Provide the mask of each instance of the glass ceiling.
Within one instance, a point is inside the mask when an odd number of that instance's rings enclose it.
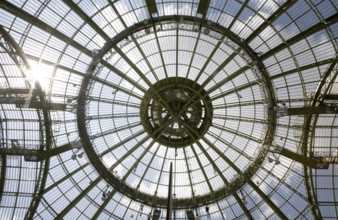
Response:
[[[160,219],[165,219],[169,180],[169,166],[173,165],[173,219],[187,219],[188,209],[203,219],[338,219],[338,213],[338,152],[337,87],[338,55],[338,2],[334,0],[225,0],[142,0],[138,1],[126,0],[42,0],[20,1],[0,1],[0,155],[0,219],[148,219],[148,214],[160,209]],[[330,158],[327,169],[314,169],[307,160],[319,162],[320,158]]]

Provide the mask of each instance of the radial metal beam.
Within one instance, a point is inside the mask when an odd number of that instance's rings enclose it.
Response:
[[[120,141],[114,145],[105,150],[100,153],[100,157],[101,157],[114,150],[130,141],[143,134],[144,132],[145,134],[145,130],[144,129],[140,131],[127,138]]]
[[[144,52],[144,51],[141,47],[134,35],[131,35],[131,37],[138,50],[142,56],[144,61],[146,62],[151,72],[157,81],[159,81],[159,78],[158,78],[156,73],[153,68],[148,58]]]
[[[273,81],[275,79],[286,76],[290,74],[291,74],[302,71],[307,70],[312,68],[317,67],[328,64],[334,63],[338,61],[338,57],[336,57],[334,58],[328,59],[317,62],[300,67],[299,67],[295,69],[290,70],[282,72],[279,74],[274,75],[270,77],[270,80]]]
[[[158,93],[158,91],[153,89],[152,84],[152,83],[146,76],[134,63],[126,54],[122,52],[122,50],[115,45],[113,45],[114,50],[128,63],[128,65],[132,67],[133,69],[138,75],[149,87],[149,89],[147,90],[151,91],[151,94],[158,99],[159,103],[169,111],[171,108],[162,96],[162,95]],[[132,84],[135,86],[139,84],[137,83]],[[154,76],[156,75],[155,73]],[[151,68],[150,66],[149,68]]]
[[[140,147],[147,141],[150,139],[150,136],[145,136],[142,140],[137,142],[137,144],[136,144],[123,155],[124,156],[119,157],[119,159],[108,169],[113,170],[117,167],[117,166],[121,164],[121,162],[125,160],[128,157],[136,150]]]
[[[226,120],[240,121],[245,122],[255,123],[266,124],[268,123],[267,120],[263,119],[259,119],[246,117],[242,116],[243,117],[239,116],[228,116],[221,114],[213,114],[213,118],[221,119]]]
[[[257,28],[246,38],[245,42],[248,44],[257,36],[267,27],[273,23],[273,21],[274,21],[296,2],[298,1],[296,0],[287,0],[284,4],[279,7],[275,12],[271,14],[269,18],[268,18]]]
[[[146,88],[142,87],[138,82],[131,78],[126,74],[121,71],[111,64],[106,61],[102,61],[102,64],[111,70],[120,77],[133,85],[138,89],[144,93],[146,92]],[[124,58],[128,59],[130,59],[126,57],[128,56],[124,56]],[[137,67],[135,66],[131,66],[132,68]],[[122,53],[121,51],[118,52]],[[132,63],[132,61],[129,62]],[[134,65],[133,63],[132,65]]]
[[[209,98],[213,101],[226,96],[229,95],[236,93],[240,91],[260,84],[258,83],[260,82],[254,81],[250,82],[249,82],[243,85],[241,85],[232,89],[229,90],[221,93],[212,97]]]
[[[98,177],[98,178],[91,182],[89,186],[86,188],[76,197],[67,205],[68,204],[64,204],[66,205],[64,209],[59,213],[58,214],[55,219],[59,220],[63,220],[65,215],[72,209],[73,209],[80,200],[85,196],[96,186],[102,181],[102,177]]]
[[[284,178],[282,177],[280,177],[277,173],[273,172],[272,173],[270,169],[265,167],[261,167],[261,169],[265,171],[266,173],[270,173],[271,176],[281,182],[283,182],[282,184],[295,194],[299,195],[298,196],[306,201],[307,199],[306,195],[302,194],[303,192],[304,191],[300,191],[296,188],[295,188],[291,185],[289,185],[293,183],[288,183],[282,179]]]
[[[290,219],[286,217],[284,213],[280,210],[280,208],[276,206],[276,204],[272,202],[268,196],[254,183],[253,183],[251,179],[247,181],[249,182],[248,183],[258,194],[269,206],[278,216],[280,218],[283,220],[287,220]]]
[[[217,67],[208,77],[201,85],[201,90],[212,80],[213,80],[215,76],[221,72],[222,72],[223,68],[233,60],[238,54],[239,53],[234,52],[231,54],[219,65]],[[201,70],[195,81],[196,83],[203,72],[204,70],[205,69],[202,70],[201,68]],[[211,59],[210,56],[209,59]],[[208,64],[208,62],[205,63]],[[206,64],[205,67],[206,69]],[[221,43],[220,41],[219,43]]]
[[[186,148],[182,148],[184,156],[187,169],[187,171],[189,179],[190,186],[192,194],[192,198],[194,199],[195,195],[192,185],[192,179],[189,166],[187,155],[186,150]]]
[[[222,131],[225,131],[239,136],[255,142],[257,143],[261,143],[262,141],[262,140],[253,136],[250,136],[242,132],[235,130],[225,127],[222,127],[214,123],[213,122],[212,127],[214,127]]]
[[[154,195],[154,196],[153,200],[149,201],[149,204],[153,204],[154,208],[155,207],[158,205],[157,202],[158,197],[157,192],[158,192],[159,182],[161,178],[163,171],[164,166],[165,164],[165,160],[163,160],[162,163],[160,170],[160,174],[158,180],[156,178],[154,182],[157,181],[158,181],[158,183],[155,190]],[[142,176],[137,185],[137,191],[139,188],[141,183],[144,179],[150,167],[151,166],[146,166],[146,168]],[[158,145],[157,148],[152,156],[152,157],[149,164],[152,164],[160,148],[160,145]],[[165,158],[168,152],[168,148],[166,148],[164,153],[165,157],[163,158]],[[165,204],[166,206],[166,203]]]
[[[104,209],[111,200],[113,197],[118,191],[117,189],[113,189],[113,191],[109,193],[107,197],[100,206],[99,208],[92,217],[91,219],[99,219],[100,214],[102,213]]]
[[[223,35],[219,40],[215,46],[212,51],[207,57],[208,57],[204,64],[197,75],[197,76],[194,81],[196,83],[197,83],[204,72],[206,68],[209,64],[213,57],[219,49],[221,44],[222,44],[224,39],[225,39],[225,35]],[[222,66],[221,68],[219,67],[209,76],[206,83],[203,83],[206,85],[212,79],[214,75],[221,71],[226,64],[230,62],[237,54],[233,53],[234,54],[230,54],[228,58],[220,65]],[[203,85],[200,87],[204,87]]]
[[[152,14],[158,14],[157,6],[155,0],[145,0],[146,4],[147,7],[150,15],[152,16]]]
[[[15,6],[11,3],[7,1],[1,1],[0,3],[0,7],[18,17],[32,24],[37,27],[54,36],[58,38],[63,40],[66,43],[81,51],[87,55],[91,57],[92,56],[92,52],[91,51],[75,41],[74,39],[70,38],[66,35],[49,25],[42,21],[36,17],[21,9]]]
[[[280,211],[276,206],[255,184],[252,183],[251,179],[247,179],[246,181],[251,185],[253,184],[255,186],[253,187],[252,187],[264,200],[276,213],[281,219],[287,219],[283,212]],[[243,173],[233,162],[223,155],[224,154],[217,149],[218,148],[213,147],[213,146],[209,141],[204,138],[203,140],[211,147],[212,147],[215,152],[216,152],[239,174],[241,174]],[[251,175],[250,176],[251,178]]]
[[[198,32],[194,46],[193,50],[192,51],[192,55],[189,63],[188,66],[186,79],[189,79],[189,77],[191,70],[192,65],[195,58],[195,55],[198,53],[196,53],[200,40],[202,33],[202,31],[198,31]]]
[[[203,0],[201,1],[200,1],[198,6],[197,11],[198,14],[202,14],[203,17],[205,17],[208,9],[209,8],[210,0]]]
[[[124,130],[136,127],[141,125],[141,122],[134,122],[134,123],[111,129],[107,131],[104,131],[104,132],[92,135],[91,135],[88,137],[92,140],[98,138],[114,133]],[[85,118],[84,119],[85,121],[89,121]]]
[[[80,136],[84,139],[83,143],[86,149],[91,149],[86,153],[90,157],[94,156],[93,161],[97,161],[93,165],[103,178],[104,178],[115,187],[119,188],[124,194],[133,198],[137,195],[136,200],[151,203],[154,199],[153,195],[149,195],[138,191],[127,185],[123,184],[109,173],[104,165],[99,161],[96,160],[96,154],[92,147],[88,134],[85,128],[85,114],[86,92],[89,80],[91,79],[93,70],[95,67],[95,62],[94,65],[89,66],[88,71],[83,80],[80,92],[79,100],[81,100],[78,104],[77,118]],[[178,18],[175,14],[171,16],[158,17],[154,20],[149,19],[129,27],[116,36],[102,48],[94,58],[94,60],[101,57],[114,45],[134,33],[156,25],[162,22],[177,22]],[[259,59],[248,45],[244,44],[238,37],[228,30],[220,25],[216,25],[212,22],[206,22],[202,18],[198,18],[190,16],[179,16],[186,22],[190,22],[198,25],[202,25],[220,33],[224,34],[233,41],[239,45],[251,56],[253,60],[258,60],[257,65],[264,68],[263,64],[259,60]],[[194,197],[197,203],[203,203],[203,201],[216,201],[226,195],[225,189],[220,189],[211,194]],[[177,207],[193,207],[192,201],[189,199],[176,199],[175,203]],[[267,83],[269,100],[274,103],[273,87],[267,79]],[[160,198],[156,198],[156,202],[158,206],[164,207],[167,201]],[[275,129],[273,122],[273,126],[270,127],[269,132],[273,134]],[[262,70],[263,78],[268,79],[268,74]],[[271,140],[267,137],[266,143]]]
[[[320,22],[316,24],[304,31],[293,37],[265,53],[266,54],[261,55],[259,59],[264,60],[289,46],[298,42],[303,39],[304,39],[312,34],[313,34],[321,30],[326,28],[335,23],[338,22],[338,13],[335,14]]]
[[[156,23],[152,23],[153,25],[154,33],[156,42],[159,52],[160,58],[161,56],[161,61],[163,69],[164,69],[165,77],[166,78],[168,79],[169,78],[167,69],[167,65],[165,63],[163,55],[163,50],[162,52],[161,46],[159,40],[158,33],[157,33],[158,31],[156,25]],[[161,30],[161,29],[162,28],[158,29]]]
[[[199,141],[197,142],[196,143],[199,148],[203,153],[206,157],[212,166],[213,168],[219,176],[220,176],[224,183],[224,185],[227,185],[229,181],[225,178],[221,170],[220,170],[215,162],[215,161],[209,154],[202,144]],[[207,143],[210,148],[211,146]]]
[[[102,120],[107,119],[124,118],[135,118],[140,117],[140,114],[129,114],[121,113],[118,113],[114,114],[108,114],[96,115],[92,115],[87,117],[87,120]]]
[[[235,103],[233,102],[225,104],[219,105],[213,105],[214,109],[221,109],[234,108],[247,106],[256,105],[256,106],[259,105],[264,105],[266,102],[262,100],[256,100],[252,101],[248,101],[236,102]]]
[[[210,192],[214,192],[214,191],[209,180],[208,175],[207,175],[203,165],[202,164],[195,149],[194,150],[194,146],[191,146],[192,151],[199,166],[202,172],[204,178],[209,188]]]
[[[228,28],[230,31],[232,27],[238,19],[242,12],[245,8],[247,5],[249,1],[250,0],[245,0],[245,2],[243,2],[241,7],[238,12],[237,12],[235,17],[234,17],[232,21],[228,27]]]
[[[99,102],[106,103],[114,105],[119,105],[128,107],[132,108],[130,107],[136,108],[140,108],[141,103],[135,103],[127,101],[111,99],[104,98],[92,97],[88,97],[88,100],[93,101]]]
[[[231,56],[235,56],[238,54],[234,53],[226,59],[208,78],[201,86],[201,88],[197,93],[192,96],[190,100],[193,100],[186,103],[183,107],[181,111],[185,111],[188,107],[193,105],[200,101],[200,99],[203,99],[213,92],[218,89],[225,84],[238,76],[250,68],[249,66],[245,66],[227,76],[225,76],[225,78],[209,89],[204,95],[200,95],[200,92],[203,90],[204,86],[213,78],[210,76],[216,75],[222,70],[227,63],[231,61],[233,57]],[[194,98],[198,96],[200,96],[198,100]],[[195,100],[194,102],[191,101]]]
[[[130,91],[126,89],[122,88],[117,85],[112,84],[112,83],[102,79],[96,77],[92,77],[92,81],[93,80],[109,87],[114,89],[116,91],[120,91],[126,94],[136,98],[140,100],[142,100],[143,96],[140,95],[132,91]]]
[[[219,170],[218,166],[214,163],[214,161],[209,154],[205,148],[200,144],[199,145],[200,148],[207,157],[208,159],[212,164],[214,169],[216,169],[217,172],[225,184],[226,185],[228,184],[228,180],[224,177],[223,173]],[[253,218],[246,206],[245,206],[243,202],[239,197],[236,192],[233,192],[231,195],[235,198],[237,202],[240,206],[248,218],[248,219],[253,220]],[[221,153],[218,148],[217,148],[207,140],[204,138],[203,137],[203,141],[212,149],[224,160],[227,162],[230,161],[228,162],[232,163],[232,166],[236,166],[223,154],[225,153]]]
[[[172,192],[172,184],[173,186],[172,180],[173,176],[172,178],[172,162],[170,162],[169,177],[168,192],[167,205],[166,220],[171,220],[172,218],[173,203]]]
[[[80,17],[84,20],[85,23],[89,25],[100,35],[106,40],[104,41],[110,41],[110,37],[104,32],[102,28],[97,25],[97,23],[96,23],[82,10],[77,4],[70,0],[63,0],[64,3],[74,12]]]
[[[207,91],[207,94],[209,94],[213,92],[219,88],[223,85],[232,80],[243,73],[251,68],[251,67],[247,65],[248,66],[245,66],[241,68],[227,76],[222,80],[214,86]]]
[[[40,172],[39,183],[35,185],[34,195],[29,208],[24,218],[32,219],[36,212],[36,210],[40,202],[40,198],[38,196],[43,190],[45,186],[47,178],[49,166],[50,161],[47,159],[43,161],[42,160],[40,168],[41,168]],[[39,110],[38,112],[43,118],[43,122],[40,123],[41,139],[41,143],[44,144],[46,150],[49,151],[52,145],[52,136],[51,121],[49,111],[47,108],[43,108],[40,114]],[[18,56],[22,61],[22,65],[30,72],[31,68],[26,55],[21,48],[7,31],[1,26],[0,29],[2,35],[10,45],[16,52],[15,56]],[[35,91],[40,100],[42,104],[49,103],[45,99],[45,95],[39,82],[37,80],[35,83]],[[5,7],[6,10],[10,8],[17,12],[23,13],[21,10],[15,7],[11,3],[0,1],[0,7]],[[15,62],[16,59],[13,56],[12,58]]]
[[[146,147],[142,153],[142,154],[137,157],[135,162],[134,163],[129,169],[123,177],[122,180],[122,182],[124,182],[132,172],[136,172],[137,167],[139,163],[150,150],[154,145],[155,144],[155,140],[152,140],[151,143],[146,145]]]
[[[147,153],[148,153],[154,142],[154,140],[152,143],[147,146],[147,147],[137,159],[133,166],[129,168],[128,172],[124,175],[121,181],[121,182],[125,182],[125,181],[133,170],[135,169],[137,165],[142,159],[146,154]],[[102,212],[113,197],[117,191],[119,190],[115,189],[110,193],[109,193],[107,197],[104,201],[100,206],[98,210],[97,210],[92,218],[93,219],[98,219],[99,216]]]
[[[233,193],[232,195],[233,195],[236,201],[239,205],[243,211],[246,215],[246,217],[250,220],[254,220],[254,219],[249,211],[241,199],[238,195],[237,193]]]
[[[212,136],[215,140],[217,140],[224,145],[231,148],[231,149],[235,151],[239,154],[245,157],[249,160],[252,160],[252,157],[247,154],[246,152],[242,151],[235,146],[231,143],[227,141],[222,137],[213,133],[214,132],[210,131],[209,130],[208,135]],[[225,156],[224,153],[221,152],[219,148],[215,148],[214,144],[213,145],[209,145],[216,149],[215,150],[221,157]],[[209,141],[210,140],[206,139],[204,136],[203,140],[206,142],[210,142]]]
[[[63,182],[69,179],[74,175],[79,172],[83,170],[89,165],[91,164],[89,163],[85,163],[66,175],[43,190],[43,191],[39,196],[41,197],[48,192],[54,188],[57,187]]]

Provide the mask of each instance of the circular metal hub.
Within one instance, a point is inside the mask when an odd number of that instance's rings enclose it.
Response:
[[[168,147],[175,147],[173,148],[183,147],[192,144],[205,134],[212,122],[212,103],[206,91],[194,81],[184,78],[178,78],[174,77],[159,81],[150,88],[144,96],[141,105],[141,114],[143,126],[150,136],[158,142]]]

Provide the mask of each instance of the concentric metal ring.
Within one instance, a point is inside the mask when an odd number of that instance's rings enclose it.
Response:
[[[150,88],[144,96],[141,106],[141,110],[142,124],[150,136],[158,142],[168,147],[184,147],[192,144],[203,136],[208,129],[212,121],[212,115],[213,113],[211,100],[207,93],[203,88],[193,81],[188,79],[173,77],[159,81]],[[155,95],[152,94],[157,94],[163,97],[160,99]]]

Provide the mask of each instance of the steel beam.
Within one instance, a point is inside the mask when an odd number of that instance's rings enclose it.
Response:
[[[117,166],[121,164],[121,162],[131,155],[133,152],[143,145],[146,141],[150,139],[150,136],[145,136],[142,140],[138,142],[121,157],[119,157],[119,159],[108,169],[113,170],[117,167]]]
[[[195,195],[192,185],[192,179],[189,166],[187,155],[186,150],[186,148],[181,149],[183,150],[183,152],[184,156],[187,169],[187,171],[189,179],[190,187],[192,194],[192,199],[194,199]]]
[[[91,182],[89,186],[86,188],[76,197],[67,205],[66,205],[64,209],[59,213],[58,214],[55,219],[59,220],[63,220],[65,215],[72,209],[73,209],[80,200],[85,196],[96,186],[102,181],[102,177],[98,177],[98,178]]]
[[[238,18],[241,14],[243,10],[244,10],[247,5],[249,1],[250,0],[245,0],[245,2],[243,2],[241,7],[234,18],[233,19],[229,26],[228,27],[229,30],[231,30],[231,29],[234,24],[238,19]]]
[[[228,185],[229,182],[228,181],[225,177],[222,172],[215,163],[214,161],[209,154],[205,148],[198,142],[198,145],[201,150],[208,159],[216,171],[223,181],[225,185]],[[239,204],[243,211],[246,215],[248,219],[253,220],[253,218],[252,216],[246,207],[243,202],[238,196],[236,192],[234,191],[231,195],[235,198],[238,204]],[[230,161],[222,152],[221,154],[218,148],[217,148],[212,144],[204,138],[203,137],[203,141],[205,141],[208,146],[212,149],[223,159],[227,162],[228,161]],[[235,166],[234,163],[233,165]],[[231,163],[233,162],[229,162]]]
[[[271,14],[269,18],[268,18],[246,38],[245,42],[249,44],[253,39],[257,36],[267,27],[273,23],[273,21],[274,21],[296,2],[298,1],[296,0],[287,0],[284,4],[279,7],[275,12]]]
[[[8,156],[9,155],[20,156],[24,156],[26,162],[27,161],[37,162],[48,159],[52,157],[60,154],[70,150],[73,148],[71,143],[47,150],[26,149],[22,148],[0,148],[0,155]]]
[[[264,60],[282,50],[291,45],[296,43],[301,40],[304,39],[312,34],[313,34],[325,28],[326,28],[335,23],[338,22],[338,15],[337,13],[333,15],[324,20],[319,23],[316,24],[304,31],[293,37],[265,53],[266,54],[261,55],[259,59]]]
[[[266,195],[265,194],[256,184],[251,181],[253,180],[248,180],[248,184],[253,188],[264,201],[264,202],[268,204],[269,206],[278,216],[280,218],[283,220],[288,220],[288,219],[285,215],[280,209],[280,208],[276,206],[276,204],[272,202],[268,196]]]
[[[152,16],[152,14],[158,14],[157,6],[155,0],[145,0],[146,4],[147,7],[149,12],[150,16]]]
[[[210,0],[203,0],[201,1],[200,1],[198,6],[197,11],[198,14],[202,14],[203,17],[205,17],[208,9],[209,8]]]
[[[210,191],[211,192],[213,193],[214,191],[212,187],[208,177],[204,169],[204,167],[201,162],[195,149],[194,150],[194,146],[191,146],[192,151],[199,166],[200,167],[203,174],[204,179],[205,179]]]
[[[216,85],[209,89],[207,92],[209,94],[216,90],[226,83],[230,81],[240,75],[244,72],[250,69],[252,67],[248,66],[245,66],[227,76]]]
[[[17,7],[13,4],[7,1],[1,1],[0,3],[0,7],[18,17],[24,20],[43,30],[48,33],[58,38],[63,40],[65,42],[89,56],[92,57],[92,51],[86,48],[80,44],[75,41],[74,39],[70,38],[66,35],[49,25],[42,21],[36,17],[21,9]]]
[[[291,116],[294,115],[306,115],[323,114],[337,114],[338,112],[338,107],[330,106],[317,106],[315,107],[309,107],[291,108],[287,108],[287,115]]]
[[[327,169],[329,165],[329,163],[328,162],[324,162],[323,157],[315,157],[313,158],[304,156],[291,151],[284,148],[280,150],[271,150],[271,148],[270,147],[270,151],[284,156],[290,159],[312,168],[318,168],[323,169],[323,168]],[[277,147],[276,149],[278,149]]]
[[[0,207],[1,205],[4,189],[6,179],[7,163],[7,159],[6,155],[1,155],[1,171],[0,188]]]
[[[30,94],[31,90],[30,89],[14,88],[0,88],[0,95],[4,95],[17,94],[17,95],[24,94]]]
[[[183,107],[181,111],[182,111],[186,110],[189,106],[193,105],[197,102],[206,97],[213,92],[218,89],[225,84],[238,76],[250,68],[249,66],[245,66],[227,76],[225,76],[225,78],[219,82],[214,86],[209,89],[205,94],[201,96],[200,93],[205,85],[211,80],[212,80],[212,77],[211,76],[218,74],[220,70],[222,70],[225,65],[229,62],[230,62],[233,57],[230,56],[215,70],[201,86],[201,88],[197,93],[192,96],[190,100],[197,100],[194,102],[190,102],[192,101],[187,102]],[[196,96],[200,96],[199,99],[195,99]],[[235,53],[233,53],[232,56],[234,55],[238,55]],[[228,58],[232,57],[231,58],[231,59]],[[222,94],[219,95],[222,96]]]
[[[137,159],[135,163],[133,165],[123,177],[121,181],[121,182],[125,182],[125,181],[128,177],[132,171],[133,170],[134,170],[137,165],[142,159],[146,154],[147,153],[148,153],[150,149],[153,145],[154,141],[152,143],[147,146],[147,147]],[[115,194],[118,190],[116,189],[114,189],[107,197],[101,205],[98,210],[97,210],[92,218],[93,219],[97,219],[98,217],[102,212],[106,206],[110,201],[111,199]]]
[[[240,197],[239,197],[237,193],[233,193],[232,195],[233,195],[236,201],[239,205],[245,214],[248,219],[250,220],[254,220],[254,219],[251,214],[250,212],[244,204]]]
[[[277,74],[270,77],[270,79],[271,81],[278,78],[291,74],[302,71],[317,67],[324,65],[333,63],[338,61],[338,57],[333,58],[324,60],[314,63],[310,64],[290,70],[281,72],[280,74]]]
[[[261,143],[262,141],[262,140],[253,136],[249,136],[249,135],[239,131],[235,130],[225,127],[220,126],[215,124],[214,122],[212,125],[212,127],[219,129],[219,130],[224,131],[231,133],[235,135],[237,135],[246,139],[253,141],[257,143]]]
[[[97,25],[97,23],[96,23],[82,10],[77,4],[70,0],[63,0],[64,3],[73,11],[80,17],[84,20],[86,24],[90,25],[99,35],[105,39],[105,41],[110,41],[110,37],[104,32],[102,28]]]
[[[101,57],[117,43],[136,32],[151,27],[158,24],[161,25],[162,22],[168,22],[172,21],[176,22],[182,18],[185,22],[202,25],[225,35],[240,46],[251,56],[253,60],[257,60],[257,65],[263,68],[265,67],[259,60],[259,59],[248,45],[244,44],[235,34],[223,27],[212,22],[207,22],[203,19],[190,16],[183,16],[177,17],[175,14],[170,16],[159,17],[155,20],[149,19],[141,22],[130,27],[126,27],[126,29],[116,36],[104,46],[94,58],[94,60]],[[119,188],[124,194],[133,198],[137,196],[136,201],[152,203],[154,199],[153,195],[146,194],[138,191],[127,185],[123,184],[109,173],[104,165],[96,159],[96,154],[94,150],[88,150],[87,155],[96,161],[94,165],[102,177],[104,178],[116,188]],[[79,99],[77,115],[79,132],[84,144],[85,149],[93,149],[85,127],[85,114],[86,92],[89,82],[92,78],[92,73],[95,68],[95,63],[91,64],[88,69],[88,70],[82,82]],[[220,189],[211,194],[200,196],[196,196],[195,199],[197,203],[203,203],[203,201],[216,201],[226,196],[224,189]],[[194,207],[190,199],[176,199],[175,203],[177,207]],[[268,94],[269,99],[273,104],[275,101],[272,85],[267,80]],[[156,204],[159,206],[164,207],[167,201],[160,198],[156,198]],[[275,129],[274,124],[269,128],[269,133],[273,134]],[[263,78],[268,79],[268,74],[262,70]],[[271,140],[267,137],[265,141],[268,143]],[[272,116],[271,120],[273,120]]]
[[[312,188],[310,184],[312,181],[312,173],[307,173],[309,172],[308,168],[305,164],[304,167],[305,184],[308,196],[308,200],[310,204],[312,212],[315,218],[317,218],[321,219],[321,212],[319,208],[316,204],[317,197],[316,199],[315,194],[314,192],[313,194],[313,186]],[[316,89],[315,94],[312,100],[312,102],[310,106],[313,107],[317,106],[322,100],[321,99],[321,93],[323,88],[326,83],[327,78],[328,78],[336,65],[338,56],[338,54],[335,54],[337,55],[333,58],[334,60],[327,69],[323,76],[322,77],[320,82]],[[301,140],[302,140],[301,149],[302,154],[305,155],[311,154],[312,146],[310,146],[308,150],[308,148],[309,132],[311,127],[312,117],[314,115],[305,115],[304,122],[303,130]],[[307,151],[310,150],[310,152]]]
[[[168,189],[167,207],[167,213],[166,220],[171,220],[172,218],[173,203],[172,192],[172,177],[173,179],[172,174],[172,162],[170,162],[169,178]]]
[[[206,68],[209,64],[211,60],[218,50],[219,49],[221,44],[222,44],[225,37],[225,35],[223,35],[219,40],[215,46],[210,54],[209,54],[207,59],[197,75],[197,76],[194,81],[195,85],[197,83],[204,72]],[[216,74],[222,70],[220,69],[224,69],[222,68],[233,59],[236,54],[231,54],[226,60],[227,62],[224,61],[221,65],[222,66],[221,68],[219,67],[208,77],[207,82],[207,83],[203,83],[206,85],[209,82],[214,74]],[[205,86],[200,86],[203,87]]]
[[[259,85],[259,82],[255,81],[251,81],[253,82],[248,82],[248,83],[237,87],[229,90],[225,92],[223,92],[215,96],[209,98],[213,101],[226,96],[232,94],[233,94],[242,90],[252,87],[256,85]],[[208,92],[209,94],[209,91]]]
[[[51,185],[43,190],[43,191],[39,196],[41,197],[48,192],[54,188],[59,186],[59,184],[60,184],[66,180],[70,178],[78,172],[83,170],[89,165],[91,164],[89,163],[85,163],[66,175],[62,178],[55,182]]]
[[[32,98],[30,102],[28,107],[30,108],[43,109],[59,111],[65,111],[67,106],[67,104],[59,103],[55,103],[45,102],[37,101]]]
[[[328,94],[326,95],[325,96],[325,100],[338,100],[338,94]]]
[[[250,186],[251,185],[253,184],[254,186],[252,187],[263,199],[276,213],[281,219],[287,219],[283,212],[280,211],[276,206],[254,183],[252,183],[251,179],[246,179]],[[222,152],[220,152],[217,148],[213,147],[213,148],[216,152],[219,155],[240,175],[243,174],[242,170],[241,170],[231,161],[226,157],[224,156]],[[206,141],[210,147],[213,146],[209,141],[204,138],[204,141]],[[250,176],[251,178],[251,175]]]
[[[138,89],[144,93],[146,92],[146,88],[143,88],[138,82],[131,78],[126,74],[121,71],[111,64],[106,61],[102,61],[102,64],[111,70],[120,77],[124,79],[128,82],[135,86]],[[124,54],[120,50],[116,52],[119,53],[124,59],[128,59],[129,60],[126,55],[122,56],[120,53]],[[132,61],[129,61],[129,65],[131,65],[131,67],[136,68],[135,63],[134,65]],[[139,75],[141,72],[142,71],[139,71]]]
[[[49,166],[49,158],[41,163],[41,169],[43,166],[43,170],[39,170],[41,175],[39,178],[39,183],[35,187],[34,196],[32,200],[29,208],[26,214],[25,218],[32,219],[40,202],[40,198],[38,196],[43,190],[45,186],[47,178]],[[41,141],[44,145],[46,150],[48,151],[51,149],[52,141],[52,136],[51,121],[48,108],[43,108],[42,113],[44,121],[41,123],[41,137],[45,137],[45,141],[43,138]],[[8,32],[6,32],[2,26],[0,27],[1,33],[9,44],[15,49],[16,55],[22,59],[23,64],[29,72],[31,68],[26,55],[21,48],[11,36]],[[40,100],[43,104],[47,103],[44,93],[40,84],[37,80],[35,83],[35,89],[36,93]],[[20,14],[24,12],[11,4],[7,2],[1,1],[0,3],[0,7],[5,7],[6,11],[12,9]],[[45,130],[42,129],[42,123],[43,123]]]

